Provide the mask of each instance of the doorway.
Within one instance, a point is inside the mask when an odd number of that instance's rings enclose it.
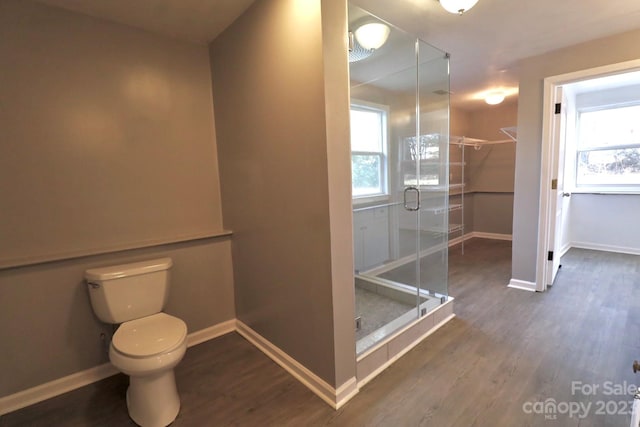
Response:
[[[584,124],[586,117],[579,121],[582,112],[600,111],[640,104],[640,96],[628,89],[636,85],[640,92],[640,61],[636,60],[546,78],[544,82],[543,141],[550,141],[542,149],[538,238],[536,291],[544,291],[552,284],[559,267],[559,257],[571,247],[585,247],[586,243],[572,238],[569,228],[570,223],[591,231],[598,225],[617,224],[622,227],[620,234],[608,233],[612,243],[622,239],[623,245],[592,244],[586,248],[630,253],[640,246],[633,241],[640,241],[640,235],[630,237],[624,227],[624,217],[617,219],[607,216],[605,220],[591,219],[591,226],[575,223],[573,212],[578,198],[585,203],[589,194],[591,199],[606,196],[607,200],[590,200],[593,209],[607,207],[617,197],[622,196],[621,207],[640,202],[638,191],[631,182],[627,183],[603,178],[606,174],[615,175],[610,169],[615,162],[609,160],[619,153],[631,150],[640,150],[632,141],[627,145],[619,138],[603,142],[603,146],[594,145],[583,147],[577,145],[578,122]],[[621,214],[621,209],[608,209],[603,215],[610,213]],[[580,94],[595,94],[579,100]],[[637,197],[623,197],[632,194]],[[623,242],[630,242],[628,248]],[[581,173],[580,168],[589,173]],[[602,172],[598,178],[598,170]],[[635,186],[640,187],[640,181]]]

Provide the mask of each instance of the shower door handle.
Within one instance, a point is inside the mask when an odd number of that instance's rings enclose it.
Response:
[[[420,208],[420,191],[417,187],[411,186],[404,188],[404,208],[408,211],[418,211]],[[411,191],[415,191],[416,193],[416,205],[413,207],[409,206],[407,199],[407,194]]]

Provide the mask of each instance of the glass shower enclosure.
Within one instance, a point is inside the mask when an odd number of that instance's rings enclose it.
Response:
[[[449,184],[449,58],[446,53],[357,7],[349,5],[350,50],[349,55],[351,118],[352,187],[353,203],[356,320],[356,352],[360,356],[446,302],[449,298],[447,288]],[[369,24],[383,24],[387,30],[378,25],[379,37],[375,43],[365,38]],[[384,39],[382,46],[371,48]]]

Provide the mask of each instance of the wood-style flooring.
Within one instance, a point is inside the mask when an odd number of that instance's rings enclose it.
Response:
[[[636,256],[572,249],[562,260],[563,266],[553,287],[547,293],[534,293],[506,288],[511,275],[511,242],[475,239],[466,243],[464,257],[456,247],[450,250],[450,293],[456,298],[455,310],[457,317],[433,334],[366,386],[344,407],[336,412],[240,336],[233,333],[190,348],[175,372],[183,406],[173,426],[437,426],[559,426],[629,426],[629,392],[640,379],[632,370],[633,361],[640,358],[640,258]],[[127,377],[119,375],[1,417],[0,426],[133,426],[127,415],[124,398]],[[578,413],[566,412],[582,404]]]

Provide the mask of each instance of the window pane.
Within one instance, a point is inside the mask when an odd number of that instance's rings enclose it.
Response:
[[[640,148],[631,148],[633,149],[584,151],[578,153],[577,185],[640,185]]]
[[[584,149],[601,147],[640,144],[640,105],[586,112],[580,113],[579,130],[579,148]]]
[[[383,152],[383,128],[382,123],[383,113],[379,111],[355,109],[351,109],[351,151]]]
[[[421,174],[419,182],[416,178],[415,174],[405,174],[403,182],[405,186],[434,186],[439,185],[439,175],[431,173],[433,174]]]
[[[352,192],[354,197],[367,195],[382,194],[383,190],[381,167],[381,160],[380,156],[374,155],[352,155]]]
[[[435,160],[439,159],[440,151],[440,147],[439,136],[435,135],[421,135],[419,139],[419,143],[416,143],[416,137],[408,137],[404,139],[405,145],[409,152],[407,156],[405,156],[407,159],[414,160],[418,159],[423,160],[431,159]]]

